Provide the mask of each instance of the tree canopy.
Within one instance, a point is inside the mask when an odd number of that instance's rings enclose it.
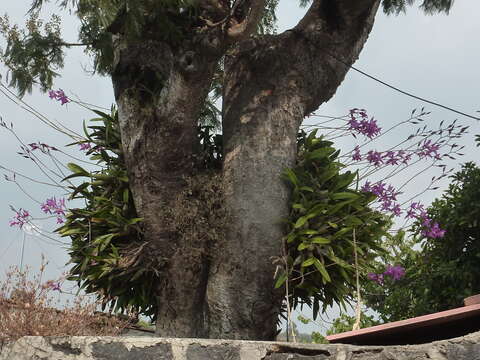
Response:
[[[150,28],[155,22],[155,36],[172,41],[200,33],[213,24],[221,23],[237,23],[243,15],[237,13],[247,1],[167,0],[158,1],[144,0],[63,0],[58,2],[59,8],[75,12],[80,22],[78,42],[64,39],[61,33],[61,16],[53,15],[47,22],[39,18],[39,11],[48,0],[33,0],[30,15],[25,28],[10,23],[7,14],[0,19],[0,33],[7,39],[7,46],[2,50],[1,58],[9,70],[10,86],[15,87],[21,95],[32,91],[34,83],[44,91],[52,88],[55,77],[60,75],[60,71],[64,65],[65,50],[74,46],[83,46],[92,59],[94,72],[106,76],[112,72],[113,52],[112,35],[119,32],[139,41],[146,36],[143,29]],[[276,32],[276,9],[280,0],[267,0],[257,30],[258,34],[271,34]],[[426,13],[448,12],[453,4],[453,0],[422,0],[419,6]],[[406,11],[407,7],[415,4],[416,0],[382,0],[383,11],[388,14],[399,14]],[[301,0],[299,5],[306,7],[310,0]]]

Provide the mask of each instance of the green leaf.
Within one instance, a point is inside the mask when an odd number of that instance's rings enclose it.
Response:
[[[143,221],[143,218],[131,218],[133,219],[129,219],[127,223],[129,225],[133,225]]]
[[[311,217],[314,217],[324,213],[328,205],[324,203],[319,203],[321,204],[317,204],[308,210],[308,215],[311,215]]]
[[[327,222],[329,226],[335,229],[338,228],[338,225],[334,223],[330,222]]]
[[[113,121],[113,119],[110,115],[100,111],[92,109],[92,111],[101,117],[103,119],[97,119],[100,120]]]
[[[89,176],[90,176],[90,173],[78,165],[77,165],[73,163],[68,163],[67,166],[72,172],[78,175]]]
[[[285,282],[287,278],[287,273],[285,272],[283,272],[277,279],[274,286],[277,289],[281,287]]]
[[[323,278],[326,282],[331,282],[331,279],[325,267],[319,260],[315,258],[314,261],[314,265],[321,274]]]
[[[356,173],[347,172],[343,174],[342,174],[340,179],[333,190],[334,191],[348,187],[353,181],[355,179],[356,175]]]
[[[341,275],[348,284],[351,280],[351,279],[348,275],[344,268],[343,267],[339,267],[341,268],[338,268],[338,270]]]
[[[311,239],[312,243],[319,244],[328,244],[332,241],[331,240],[323,237],[314,237]]]
[[[95,238],[93,242],[100,245],[99,250],[100,252],[104,250],[110,243],[110,242],[114,237],[119,235],[118,233],[114,233],[112,234],[108,234],[100,236],[96,238]]]
[[[332,194],[331,198],[334,200],[343,200],[354,199],[358,199],[361,195],[358,194],[353,192],[338,192],[340,193],[336,193]]]
[[[65,181],[73,178],[80,177],[89,177],[90,175],[91,174],[85,175],[87,174],[72,174],[62,179],[62,181]]]
[[[345,222],[348,226],[352,226],[353,227],[363,225],[364,223],[361,219],[356,216],[351,215],[353,216],[348,216]]]
[[[297,235],[296,233],[292,232],[288,234],[286,238],[287,243],[291,243],[292,242],[296,239]]]
[[[298,188],[300,189],[298,190],[303,191],[312,192],[313,194],[314,190],[314,189],[308,186],[302,186]]]
[[[348,200],[345,200],[341,202],[340,202],[335,205],[328,211],[329,215],[332,215],[336,213],[344,207],[349,204],[350,204],[356,200],[357,199],[352,199]]]
[[[314,261],[318,261],[319,260],[314,257],[312,257],[304,261],[301,265],[301,267],[307,267],[312,265],[316,262]]]
[[[296,175],[292,170],[287,168],[287,169],[284,170],[284,174],[289,181],[296,187],[298,187],[298,179]]]
[[[85,229],[77,228],[63,229],[63,228],[59,231],[62,236],[67,236],[77,234],[84,234],[86,230]]]
[[[347,233],[353,232],[351,231],[354,230],[350,227],[345,227],[341,229],[334,234],[334,237],[337,238]]]
[[[336,150],[335,149],[328,147],[326,148],[321,148],[307,154],[306,155],[305,157],[310,160],[319,159],[327,157],[332,153]]]
[[[315,129],[307,136],[306,141],[306,146],[307,148],[311,147],[315,140],[321,140],[321,138],[319,139],[316,138],[316,134],[318,130],[319,129]]]
[[[313,301],[313,306],[312,310],[313,314],[313,318],[314,320],[318,317],[319,309],[319,302],[315,297]]]
[[[80,185],[76,187],[71,187],[72,191],[73,190],[69,197],[71,199],[75,198],[75,196],[79,193],[83,194],[82,195],[81,197],[83,197],[87,198],[88,196],[86,192],[85,191],[91,183],[85,182]]]
[[[111,174],[99,173],[97,174],[93,174],[92,177],[93,179],[100,180],[104,180],[104,181],[108,180],[110,181],[115,179],[116,177],[113,175]]]
[[[318,231],[316,230],[311,229],[307,229],[305,230],[299,231],[298,234],[301,235],[313,235],[318,234]]]
[[[91,138],[87,129],[85,119],[83,122],[83,130],[85,135],[90,142],[93,142],[92,138]]]
[[[83,274],[87,268],[89,261],[90,260],[88,256],[85,256],[81,264],[80,270]]]
[[[124,189],[122,196],[124,204],[128,204],[129,200],[129,189],[127,188],[128,189]]]
[[[294,228],[297,228],[295,229],[302,227],[308,220],[309,219],[308,216],[303,216],[299,218],[296,222],[294,226]]]
[[[310,247],[311,245],[306,243],[302,243],[296,248],[300,251],[302,251]]]
[[[329,259],[330,259],[340,266],[342,268],[350,268],[351,266],[345,261],[336,256],[333,251],[332,248],[329,248],[328,255],[327,255]]]

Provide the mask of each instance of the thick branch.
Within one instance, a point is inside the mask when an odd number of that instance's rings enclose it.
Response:
[[[71,43],[63,42],[58,45],[62,46],[69,47],[86,46],[90,46],[95,44],[91,43]]]
[[[364,12],[373,7],[378,6],[380,2],[377,0],[315,0],[305,15],[299,22],[295,28],[298,30],[311,30],[321,22],[335,21],[339,23],[343,23],[346,25],[351,24]]]
[[[240,8],[244,8],[243,11],[247,13],[239,23],[237,21],[233,15],[231,19],[231,25],[227,32],[229,37],[236,40],[240,40],[247,37],[253,33],[254,33],[263,15],[265,7],[266,1],[264,0],[237,0],[232,8],[232,16],[236,10]]]
[[[371,30],[380,0],[344,1],[339,2],[332,0],[316,0],[296,27],[276,36],[263,36],[241,42],[232,57],[232,69],[239,68],[243,71],[247,68],[256,73],[256,79],[262,84],[272,90],[272,96],[288,93],[299,98],[306,115],[331,98],[343,80],[348,70],[348,66],[354,63],[365,43]],[[251,94],[253,90],[249,89],[249,85],[243,85],[244,80],[238,77],[237,82],[239,87],[233,86],[227,91],[240,91]]]
[[[307,15],[295,29],[276,36],[260,36],[239,42],[232,54],[225,59],[224,101],[223,106],[224,154],[223,181],[226,209],[230,219],[226,226],[226,240],[213,256],[207,289],[210,335],[246,339],[271,339],[275,333],[274,321],[279,311],[282,295],[273,289],[275,266],[271,259],[281,255],[282,238],[285,234],[280,220],[287,218],[289,191],[281,179],[281,172],[294,166],[296,154],[296,138],[299,126],[305,116],[331,97],[345,76],[348,67],[337,61],[330,54],[350,64],[356,59],[370,31],[379,0],[363,1],[355,6],[353,1],[337,6],[335,1],[318,0],[314,2]]]

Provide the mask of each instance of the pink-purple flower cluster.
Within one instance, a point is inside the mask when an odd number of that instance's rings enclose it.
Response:
[[[442,158],[438,151],[441,145],[432,142],[431,140],[426,140],[421,144],[420,144],[417,150],[407,151],[403,150],[395,151],[389,151],[381,152],[374,150],[369,150],[364,158],[370,163],[377,167],[384,165],[395,165],[404,164],[407,166],[413,155],[417,155],[420,159],[427,158],[432,158],[438,160]],[[361,161],[363,158],[357,145],[353,150],[352,159],[356,161]]]
[[[31,217],[30,213],[26,210],[25,210],[21,208],[18,211],[14,209],[15,213],[15,214],[13,218],[9,221],[9,225],[10,227],[17,226],[21,229],[30,219]]]
[[[54,291],[58,291],[61,292],[61,286],[60,282],[56,282],[52,280],[48,280],[43,286],[45,288],[46,288],[50,289]]]
[[[65,199],[63,198],[58,200],[54,197],[51,198],[46,200],[45,203],[41,204],[41,210],[46,214],[48,214],[55,215],[57,219],[57,223],[60,224],[64,223],[64,219],[66,210]]]
[[[398,265],[394,266],[390,265],[387,265],[386,270],[382,273],[378,274],[374,273],[369,273],[368,276],[369,279],[376,282],[380,285],[384,285],[384,281],[387,276],[391,277],[393,281],[397,281],[404,277],[405,273],[405,269],[402,266]]]
[[[48,92],[50,99],[53,99],[61,102],[61,105],[63,105],[71,101],[65,94],[63,90],[61,89],[57,90],[51,90]]]
[[[36,150],[40,150],[43,153],[47,154],[51,151],[50,150],[54,151],[58,151],[58,149],[52,146],[50,146],[44,143],[39,142],[37,143],[31,143],[27,145],[29,146],[20,146],[20,147],[22,151],[17,153],[20,155],[25,158],[34,160],[33,159],[31,153]]]
[[[351,109],[349,113],[350,119],[348,122],[349,130],[352,130],[364,135],[370,139],[380,134],[381,128],[377,124],[373,117],[369,120],[365,109],[359,109],[355,108]]]
[[[40,150],[43,152],[47,152],[51,150],[54,151],[58,151],[58,149],[54,147],[44,143],[39,142],[37,143],[31,143],[27,145],[32,149],[30,149],[31,151]]]
[[[433,158],[437,160],[441,159],[441,157],[438,151],[440,147],[439,144],[434,143],[430,140],[425,140],[422,144],[420,148],[417,152],[417,155],[421,158],[427,157],[429,158]]]
[[[423,205],[417,202],[415,202],[410,205],[410,207],[407,211],[406,218],[415,219],[419,220],[421,224],[422,228],[421,234],[426,237],[433,238],[441,238],[446,234],[446,230],[441,229],[438,223],[433,221],[429,216]]]
[[[81,151],[87,151],[91,149],[91,144],[88,142],[83,142],[85,143],[80,143],[79,146]]]
[[[367,158],[366,156],[367,161],[375,166],[381,166],[379,165],[383,164],[383,157],[381,152],[370,150],[367,154]]]
[[[362,160],[362,159],[359,146],[357,145],[356,145],[353,151],[352,158],[353,160],[358,161]]]
[[[377,196],[378,200],[381,204],[381,209],[383,210],[392,212],[395,216],[399,216],[402,212],[400,205],[396,201],[397,197],[400,193],[392,186],[380,181],[374,184],[372,184],[368,181],[362,186],[361,190],[364,192],[369,192]]]

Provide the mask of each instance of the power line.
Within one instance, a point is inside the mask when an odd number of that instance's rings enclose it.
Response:
[[[400,89],[373,76],[353,66],[348,64],[342,60],[338,58],[332,54],[328,53],[330,56],[347,67],[375,81],[385,86],[403,94],[410,97],[450,111],[469,118],[476,120],[480,120],[480,118],[463,112],[441,104],[421,97],[415,95]]]

